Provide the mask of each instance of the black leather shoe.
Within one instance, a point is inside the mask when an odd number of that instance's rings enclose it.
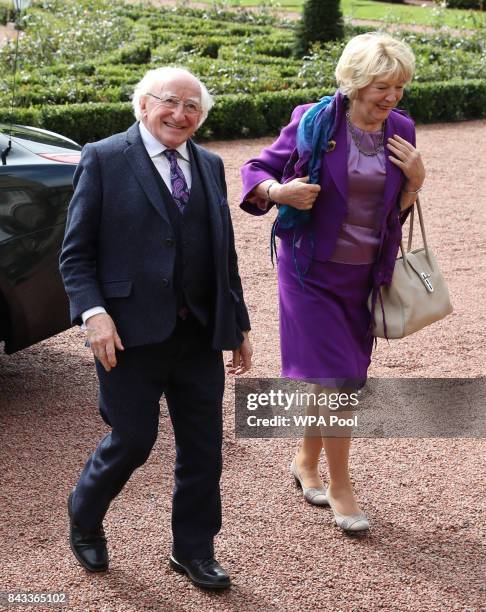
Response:
[[[75,522],[73,518],[71,505],[72,501],[72,493],[69,494],[68,501],[68,512],[70,520],[70,547],[78,562],[87,570],[91,572],[100,572],[108,570],[108,557],[105,534],[102,526],[95,530],[91,531],[83,531]]]
[[[202,588],[211,589],[225,589],[231,587],[231,582],[228,574],[214,558],[196,559],[184,560],[186,559],[176,559],[173,554],[170,557],[170,566],[179,573],[186,574],[195,585]]]

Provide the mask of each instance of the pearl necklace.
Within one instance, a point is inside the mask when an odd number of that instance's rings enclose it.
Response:
[[[375,144],[373,151],[366,151],[361,148],[361,143],[358,135],[356,131],[356,127],[352,123],[350,117],[350,113],[348,110],[346,113],[346,121],[352,138],[357,148],[363,155],[368,156],[376,156],[384,147],[384,139],[386,123],[386,120],[383,122],[380,136],[378,140]]]

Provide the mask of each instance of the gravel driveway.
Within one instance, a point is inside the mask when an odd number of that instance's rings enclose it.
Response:
[[[0,590],[63,591],[69,596],[68,609],[79,611],[202,611],[407,610],[480,610],[484,599],[484,560],[480,537],[483,524],[484,442],[476,439],[356,439],[352,453],[352,473],[362,507],[373,521],[368,538],[348,538],[332,525],[330,511],[305,504],[289,477],[288,466],[296,448],[296,440],[235,440],[233,382],[228,380],[225,404],[223,499],[223,529],[217,541],[217,556],[233,576],[234,586],[230,592],[215,594],[202,593],[168,568],[171,496],[174,449],[167,411],[163,404],[158,442],[147,464],[137,471],[119,498],[113,504],[105,522],[111,557],[110,573],[90,576],[76,563],[67,544],[66,497],[90,451],[106,429],[97,412],[95,371],[81,331],[72,330],[12,356],[0,355]],[[449,281],[455,312],[446,319],[403,341],[379,342],[369,375],[389,377],[485,377],[485,271],[484,238],[486,194],[486,120],[453,124],[420,126],[417,139],[429,173],[423,196],[429,240]],[[242,275],[253,326],[254,376],[277,376],[279,372],[276,279],[268,257],[270,218],[253,218],[238,210],[239,166],[271,140],[261,139],[209,144],[209,148],[223,155],[226,167]]]

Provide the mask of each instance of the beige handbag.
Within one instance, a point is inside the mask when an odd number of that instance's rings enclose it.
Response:
[[[411,251],[413,231],[414,208],[410,216],[410,225],[407,252],[404,251],[403,240],[400,245],[401,257],[397,258],[390,286],[380,286],[387,333],[385,337],[380,295],[378,294],[374,310],[375,320],[374,335],[383,338],[398,339],[409,335],[443,318],[453,311],[447,286],[434,256],[427,246],[424,223],[420,203],[417,198],[416,205],[418,213],[424,247]],[[367,304],[371,312],[371,294]]]

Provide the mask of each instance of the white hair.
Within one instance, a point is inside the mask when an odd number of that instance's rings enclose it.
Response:
[[[374,32],[356,36],[349,41],[344,49],[336,67],[335,74],[340,91],[351,99],[355,98],[359,89],[366,87],[377,77],[387,77],[408,82],[412,79],[415,67],[415,57],[409,45],[384,33]]]
[[[132,99],[132,103],[136,120],[141,120],[141,114],[140,101],[141,97],[151,92],[154,87],[159,86],[163,86],[165,82],[175,77],[184,75],[193,77],[199,84],[201,92],[201,99],[202,115],[197,127],[200,127],[207,117],[210,110],[214,104],[213,98],[203,83],[191,72],[185,68],[175,67],[163,67],[147,71],[143,77],[135,87]]]

